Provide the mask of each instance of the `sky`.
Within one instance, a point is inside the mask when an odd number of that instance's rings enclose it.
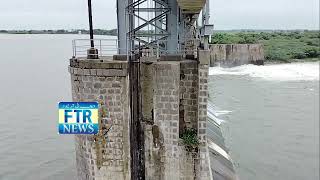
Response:
[[[210,13],[211,17],[210,21],[214,24],[216,30],[247,29],[319,29],[319,0],[210,0]],[[0,29],[83,29],[88,29],[87,8],[87,0],[0,0]],[[116,0],[92,0],[93,8],[94,28],[109,29],[116,28],[117,24],[116,11]]]

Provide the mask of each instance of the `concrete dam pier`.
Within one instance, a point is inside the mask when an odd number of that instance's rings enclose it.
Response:
[[[91,6],[91,0],[88,0],[88,5],[90,32],[90,40],[73,40],[73,57],[70,61],[69,71],[71,75],[73,101],[94,101],[99,103],[99,130],[97,135],[75,135],[77,172],[79,180],[222,180],[231,180],[236,179],[232,163],[227,149],[224,145],[219,123],[215,122],[214,113],[210,113],[208,101],[208,74],[210,62],[210,52],[208,42],[210,36],[213,32],[213,25],[209,23],[209,0],[117,0],[118,39],[109,40],[94,39]],[[201,13],[201,27],[197,23]]]
[[[131,148],[140,142],[132,142],[130,131],[135,126],[136,130],[135,134],[140,134],[142,140],[140,148],[142,148],[137,155],[142,156],[142,164],[145,177],[143,179],[161,180],[190,179],[209,180],[213,179],[210,165],[206,131],[207,127],[208,77],[209,57],[209,51],[200,51],[199,61],[182,59],[178,61],[156,61],[152,58],[145,58],[140,65],[142,70],[138,73],[141,83],[137,86],[142,92],[140,97],[135,100],[142,101],[140,123],[130,124],[128,62],[124,61],[115,61],[111,58],[92,60],[77,58],[71,59],[69,70],[71,74],[72,86],[72,95],[73,101],[98,101],[100,105],[99,115],[100,123],[100,133],[96,135],[76,135],[76,154],[77,170],[79,179],[112,180],[132,179],[130,163],[132,157],[130,153]],[[181,138],[187,129],[194,129],[199,142],[192,147],[184,142]],[[102,133],[111,126],[111,130],[106,134]]]
[[[263,65],[264,63],[264,52],[263,45],[261,44],[211,44],[210,47],[210,65],[211,67],[215,66],[230,67],[238,66],[246,64]]]

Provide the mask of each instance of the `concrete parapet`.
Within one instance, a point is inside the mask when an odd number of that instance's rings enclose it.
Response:
[[[70,66],[74,68],[91,69],[124,69],[126,70],[128,66],[128,63],[123,61],[113,61],[111,58],[113,57],[109,57],[104,59],[101,58],[97,60],[87,59],[81,58],[83,59],[78,58],[74,58],[70,59]]]

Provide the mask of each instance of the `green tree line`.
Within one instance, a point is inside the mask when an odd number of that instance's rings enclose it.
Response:
[[[289,32],[283,31],[285,32],[220,32],[216,33],[212,36],[211,43],[216,44],[245,44],[260,43],[264,45],[265,53],[265,58],[268,60],[274,60],[289,61],[293,59],[301,59],[320,58],[320,31],[293,31]]]

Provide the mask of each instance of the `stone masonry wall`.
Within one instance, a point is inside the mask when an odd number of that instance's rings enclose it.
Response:
[[[156,143],[159,142],[159,145],[158,145],[160,153],[161,171],[160,179],[163,180],[179,179],[179,152],[178,148],[179,132],[179,93],[180,71],[180,62],[159,62],[154,65],[154,82],[156,82],[153,87],[154,91],[153,101],[154,103],[154,116],[153,137]]]
[[[179,138],[179,103],[181,100],[181,82],[180,77],[181,73],[181,69],[183,62],[156,62],[151,65],[143,65],[143,76],[148,74],[148,78],[142,77],[143,85],[140,89],[144,89],[152,84],[152,90],[147,93],[149,98],[151,91],[153,94],[152,107],[154,116],[152,121],[146,121],[145,126],[145,154],[146,180],[191,180],[196,178],[195,171],[195,163],[198,158],[198,154],[187,152],[185,147]],[[182,68],[191,70],[187,73],[191,76],[196,75],[197,77],[197,62],[193,63],[189,63]],[[190,88],[192,83],[193,82],[198,81],[195,79],[190,81]],[[194,85],[194,91],[197,89],[197,85]],[[144,100],[143,102],[149,102],[149,100]],[[197,95],[197,93],[193,91],[193,94]],[[197,121],[193,119],[195,124]],[[144,108],[149,111],[149,108]],[[150,72],[154,72],[151,75]]]
[[[207,132],[206,134],[207,126],[207,116],[208,90],[208,84],[209,62],[209,57],[210,55],[208,51],[199,51],[199,63],[198,67],[199,71],[198,77],[199,75],[198,82],[198,137],[200,142],[199,151],[200,156],[199,157],[197,171],[197,179],[200,180],[205,180],[212,179],[211,164],[210,166],[209,152],[207,142]]]
[[[141,80],[143,85],[141,88],[143,92],[147,92],[147,96],[143,95],[143,102],[150,102],[149,98],[153,93],[152,105],[153,117],[150,122],[150,117],[146,118],[145,125],[145,154],[146,180],[210,180],[212,179],[210,170],[209,159],[206,141],[206,108],[208,88],[207,82],[208,76],[208,64],[202,64],[197,61],[184,60],[182,61],[174,61],[155,62],[151,65],[142,65],[143,72]],[[194,128],[198,130],[198,135],[200,142],[199,148],[194,152],[189,152],[179,137],[179,129],[183,130],[186,128]],[[147,115],[151,108],[143,105],[143,109],[147,110]],[[181,124],[181,117],[185,121]],[[153,84],[150,91],[150,84]],[[199,100],[202,103],[198,104]],[[182,125],[185,127],[180,127]]]
[[[211,174],[210,169],[209,150],[208,152],[207,143],[206,131],[207,123],[207,110],[208,88],[208,65],[204,64],[200,64],[199,67],[199,88],[198,97],[199,95],[198,102],[198,135],[201,145],[199,149],[200,153],[199,166],[199,179],[203,180],[210,179]]]
[[[198,55],[199,61],[184,60],[180,61],[154,61],[141,64],[140,75],[142,125],[144,129],[144,136],[145,174],[146,180],[212,180],[210,168],[209,156],[206,139],[206,118],[208,90],[209,51],[201,51]],[[130,180],[130,155],[129,120],[130,114],[127,63],[122,61],[79,60],[71,59],[69,69],[71,76],[73,101],[98,101],[100,105],[99,113],[100,123],[100,131],[103,132],[112,125],[111,131],[105,137],[102,132],[97,135],[76,135],[76,156],[78,176],[79,180]],[[200,144],[193,152],[188,151],[179,136],[179,129],[183,130],[187,128],[196,128]]]
[[[128,126],[128,94],[127,65],[126,63],[103,62],[90,60],[90,62],[83,60],[71,59],[70,64],[69,71],[71,75],[72,93],[72,97],[73,101],[98,101],[100,105],[99,110],[99,123],[100,133],[97,135],[75,135],[76,145],[76,158],[78,177],[79,180],[100,180],[104,179],[113,180],[123,180],[130,179],[130,170]],[[111,127],[111,129],[106,136],[102,133]]]
[[[179,108],[180,122],[179,127],[180,125],[180,134],[182,133],[181,131],[186,128],[190,128],[197,129],[198,127],[197,121],[198,105],[198,80],[197,82],[198,76],[198,62],[193,60],[184,60],[186,61],[181,61],[180,70],[180,104]]]
[[[208,68],[209,70],[208,64],[200,64],[199,66],[199,70],[198,89],[198,102],[197,106],[198,116],[198,132],[199,138],[201,142],[205,142],[207,141],[206,137],[206,133],[207,113],[208,90]]]
[[[264,54],[263,45],[261,44],[214,44],[210,45],[210,66],[218,66],[218,65],[222,66],[231,67],[246,64],[250,64],[263,65],[264,61]]]

